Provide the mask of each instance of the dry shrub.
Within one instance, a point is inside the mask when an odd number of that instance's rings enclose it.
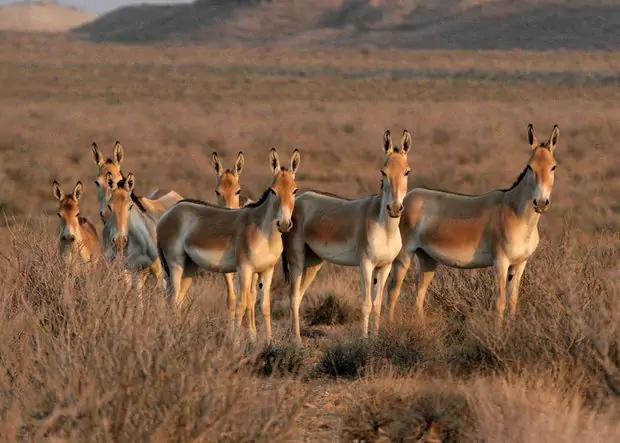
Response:
[[[304,317],[309,326],[326,325],[330,326],[345,324],[360,320],[361,316],[360,312],[347,298],[338,296],[332,292],[320,294],[309,294],[304,301],[306,306],[304,310]]]
[[[0,434],[11,441],[50,439],[69,441],[211,441],[216,435],[219,441],[284,441],[294,433],[301,391],[297,382],[284,380],[269,390],[264,390],[248,368],[255,355],[238,355],[223,345],[224,316],[201,298],[178,316],[169,311],[160,292],[147,292],[142,303],[124,289],[114,266],[100,265],[86,275],[70,275],[56,256],[55,243],[44,230],[23,229],[16,233],[15,249],[6,256],[5,283],[0,291]]]
[[[452,442],[460,442],[471,441],[475,433],[476,422],[464,391],[459,387],[443,381],[427,381],[412,378],[408,379],[383,379],[366,382],[356,395],[360,399],[348,412],[344,419],[343,432],[344,441],[383,442],[423,441]]]
[[[261,376],[266,376],[277,375],[281,376],[289,374],[295,376],[299,376],[303,372],[306,355],[303,349],[289,343],[285,344],[272,344],[265,347],[257,356],[254,362],[256,373]]]

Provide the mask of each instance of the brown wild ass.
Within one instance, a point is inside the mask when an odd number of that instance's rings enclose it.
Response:
[[[121,164],[124,157],[124,148],[117,140],[114,147],[113,156],[110,158],[104,158],[95,142],[92,143],[93,158],[98,167],[98,174],[94,182],[98,189],[98,196],[100,207],[99,215],[104,223],[107,216],[107,202],[110,197],[110,190],[108,184],[108,173],[111,174],[115,183],[122,179]],[[153,191],[146,197],[139,197],[141,204],[149,214],[157,219],[170,207],[183,198],[179,194],[172,190],[158,189]]]
[[[415,253],[420,263],[416,303],[420,319],[424,319],[423,305],[428,287],[432,280],[438,264],[464,269],[493,267],[495,278],[496,303],[499,325],[503,322],[508,284],[511,317],[515,315],[520,282],[527,262],[535,251],[539,241],[538,224],[540,215],[549,209],[556,165],[554,153],[559,137],[559,129],[556,124],[547,143],[539,143],[534,133],[533,125],[528,124],[528,133],[531,155],[525,168],[510,189],[496,190],[480,195],[466,195],[420,188],[411,190],[404,199],[405,208],[400,225],[403,247],[393,264],[390,282],[388,286],[389,321],[393,322],[395,306],[407,271]]]
[[[253,201],[241,193],[240,176],[244,166],[244,154],[240,151],[237,156],[234,169],[225,169],[222,164],[216,151],[212,152],[212,165],[217,175],[215,192],[219,206],[231,209],[237,209],[252,202]],[[258,275],[254,274],[252,279],[251,290],[251,295],[247,305],[247,318],[250,329],[253,335],[257,334],[255,322],[256,287],[258,280]],[[227,299],[229,312],[234,311],[236,303],[235,287],[234,280],[235,273],[224,273],[227,289]]]
[[[64,194],[61,189],[57,181],[53,181],[53,190],[54,196],[59,202],[58,210],[57,214],[60,220],[60,230],[59,247],[61,256],[69,263],[76,265],[78,257],[84,263],[95,261],[100,257],[102,252],[101,245],[96,229],[86,218],[80,215],[79,200],[83,192],[83,186],[81,181],[77,182],[71,194]]]
[[[405,129],[400,148],[393,146],[390,131],[385,131],[383,141],[385,156],[382,169],[381,193],[352,200],[316,191],[305,191],[296,198],[293,226],[290,232],[283,236],[284,246],[282,261],[286,281],[290,281],[291,327],[296,342],[301,343],[299,312],[301,300],[325,261],[346,266],[359,266],[363,317],[362,328],[363,338],[368,336],[370,314],[374,307],[375,318],[373,333],[378,333],[381,305],[384,286],[389,273],[391,264],[401,248],[399,221],[403,208],[403,199],[407,191],[408,176],[410,172],[407,156],[411,146],[411,136]]]
[[[256,272],[260,276],[261,305],[265,323],[265,333],[267,341],[271,341],[270,291],[274,268],[282,252],[282,233],[288,232],[293,224],[291,219],[295,203],[296,184],[295,175],[300,165],[300,154],[298,150],[294,150],[289,168],[282,167],[276,149],[270,149],[270,163],[273,175],[271,183],[259,200],[239,209],[226,209],[195,200],[182,200],[165,213],[157,224],[157,235],[160,258],[168,278],[169,300],[178,307],[182,304],[195,273],[201,268],[222,273],[237,273],[240,291],[235,310],[229,307],[229,333],[233,340],[237,339],[250,296],[253,276]],[[250,329],[250,338],[253,342],[256,338]]]
[[[116,182],[111,172],[107,173],[107,186],[110,191],[106,206],[107,216],[104,223],[104,245],[108,259],[122,258],[124,262],[126,273],[133,271],[133,280],[137,291],[140,296],[144,283],[150,272],[155,277],[158,283],[164,284],[161,264],[157,253],[156,234],[156,218],[150,214],[144,206],[141,199],[134,194],[135,179],[132,173]]]

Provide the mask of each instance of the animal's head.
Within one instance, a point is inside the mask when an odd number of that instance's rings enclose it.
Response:
[[[100,217],[104,220],[107,216],[106,203],[110,196],[110,191],[108,185],[108,174],[111,174],[115,182],[120,181],[123,177],[121,171],[121,164],[124,157],[124,147],[117,141],[114,147],[112,158],[105,158],[101,153],[95,141],[92,145],[93,158],[98,167],[98,172],[94,182],[98,191],[98,197],[100,205],[99,212]]]
[[[217,197],[218,205],[229,208],[235,209],[240,207],[240,195],[241,191],[240,176],[244,166],[244,156],[242,151],[238,153],[233,169],[225,169],[220,160],[217,152],[213,152],[212,157],[212,164],[217,176],[215,191]]]
[[[285,233],[291,230],[293,226],[292,218],[295,202],[295,195],[297,191],[297,186],[295,176],[300,164],[300,153],[296,148],[292,155],[289,168],[281,166],[279,156],[273,147],[270,152],[270,164],[273,175],[273,179],[268,192],[275,194],[275,207],[277,215],[276,226],[280,232]]]
[[[60,235],[62,241],[71,244],[80,239],[80,225],[79,218],[80,216],[79,201],[83,191],[83,186],[81,181],[77,182],[71,194],[64,194],[57,181],[53,181],[53,192],[54,196],[58,201],[58,209],[57,216],[59,217],[61,230]]]
[[[557,125],[554,125],[550,138],[547,142],[540,143],[535,135],[533,125],[529,123],[528,128],[528,140],[532,150],[532,153],[527,165],[528,172],[524,178],[529,184],[532,191],[532,203],[536,212],[541,214],[545,212],[549,209],[551,202],[551,194],[554,183],[554,174],[557,164],[554,154],[559,138],[559,129]]]
[[[134,202],[132,198],[132,193],[135,186],[135,180],[134,175],[130,173],[119,181],[115,181],[113,174],[108,172],[107,179],[107,188],[109,188],[109,199],[107,200],[106,209],[108,215],[106,222],[110,228],[110,235],[113,245],[118,249],[126,248],[128,241],[129,222],[131,213],[134,209]]]
[[[384,162],[381,169],[382,179],[381,188],[386,197],[387,203],[386,210],[391,218],[399,218],[403,211],[403,200],[407,192],[408,182],[408,177],[411,171],[408,164],[407,157],[411,147],[411,134],[406,130],[404,130],[400,147],[393,145],[390,131],[386,130],[383,137],[383,147],[385,154]]]

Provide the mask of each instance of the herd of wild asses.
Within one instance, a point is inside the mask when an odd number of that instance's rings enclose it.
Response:
[[[250,338],[255,341],[257,336],[254,314],[258,286],[267,342],[271,340],[270,289],[276,264],[281,258],[286,282],[290,284],[291,333],[296,344],[301,342],[299,316],[300,302],[325,261],[359,268],[362,302],[362,336],[368,337],[370,316],[374,312],[373,335],[378,333],[383,294],[387,286],[389,323],[393,321],[395,308],[405,276],[415,254],[419,264],[416,301],[419,318],[424,319],[424,299],[438,264],[464,269],[494,267],[498,325],[502,325],[508,293],[510,315],[515,316],[520,282],[527,262],[539,243],[538,218],[549,209],[556,165],[554,153],[559,137],[559,128],[555,124],[548,142],[539,142],[530,123],[527,130],[531,152],[525,168],[510,188],[474,195],[420,188],[407,191],[410,169],[407,158],[412,142],[411,135],[405,129],[399,146],[394,146],[390,130],[384,133],[381,191],[377,194],[351,199],[315,190],[298,191],[296,177],[301,161],[300,151],[294,150],[288,166],[283,166],[275,148],[268,152],[272,183],[255,202],[241,195],[240,176],[244,167],[244,155],[240,151],[232,169],[224,168],[217,153],[213,153],[212,165],[217,175],[215,190],[218,205],[183,197],[174,191],[158,189],[144,198],[134,195],[135,176],[120,172],[125,150],[117,141],[112,156],[106,159],[94,142],[91,149],[99,171],[95,180],[103,229],[100,238],[95,227],[78,210],[84,187],[79,180],[70,194],[64,194],[56,180],[53,185],[54,196],[59,201],[60,253],[70,263],[93,263],[100,259],[122,258],[125,281],[140,295],[147,277],[152,274],[165,290],[172,308],[180,307],[198,269],[205,269],[225,274],[227,288],[229,337],[238,337],[243,318],[247,312]]]

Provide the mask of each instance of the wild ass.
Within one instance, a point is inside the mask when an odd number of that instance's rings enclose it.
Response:
[[[114,182],[120,181],[123,177],[121,170],[121,166],[124,156],[124,149],[120,142],[116,141],[114,146],[113,157],[105,159],[94,141],[92,145],[93,157],[98,167],[98,174],[94,182],[98,189],[98,196],[100,208],[99,215],[104,223],[107,216],[107,202],[110,197],[110,190],[108,184],[108,173],[111,174]],[[153,191],[146,197],[139,197],[141,205],[149,214],[157,219],[170,207],[183,198],[173,190],[158,189]]]
[[[165,213],[157,224],[157,235],[160,258],[167,275],[171,302],[178,306],[182,304],[195,273],[201,268],[222,273],[237,272],[240,294],[236,301],[236,310],[229,309],[229,332],[234,342],[238,335],[250,297],[253,274],[259,273],[262,311],[265,321],[265,333],[267,341],[271,341],[270,291],[274,268],[282,252],[282,233],[288,232],[293,226],[291,219],[295,203],[296,184],[295,175],[300,165],[300,154],[298,150],[294,150],[289,168],[282,167],[276,149],[270,149],[270,163],[273,175],[271,183],[258,201],[239,209],[226,209],[195,200],[182,200]],[[256,338],[250,329],[250,338],[253,342]]]
[[[53,192],[54,196],[59,202],[57,215],[60,220],[60,230],[59,247],[61,256],[70,264],[75,265],[78,257],[84,264],[96,260],[102,255],[101,244],[95,226],[90,223],[86,218],[80,215],[79,200],[83,192],[83,186],[81,181],[77,182],[71,194],[64,194],[58,182],[54,180],[53,185]]]
[[[144,283],[150,272],[155,277],[158,283],[164,283],[161,264],[157,253],[156,234],[156,218],[149,213],[143,204],[141,199],[134,194],[135,179],[132,173],[116,182],[112,173],[108,171],[107,178],[107,186],[110,190],[106,206],[107,216],[104,223],[104,244],[108,258],[113,259],[120,257],[125,261],[126,272],[132,272],[137,291],[140,296]]]
[[[237,156],[234,169],[225,169],[220,161],[218,153],[214,151],[212,154],[212,164],[217,176],[215,190],[217,201],[219,206],[231,209],[237,209],[248,204],[253,203],[251,199],[241,193],[240,176],[244,166],[244,154],[240,151]],[[257,334],[255,322],[255,307],[257,295],[256,290],[258,279],[258,274],[254,274],[252,278],[250,297],[247,304],[247,312],[249,328],[253,335]],[[224,273],[227,289],[227,299],[229,312],[234,311],[236,303],[235,286],[234,279],[235,273]]]
[[[411,137],[408,131],[404,131],[400,148],[393,146],[389,129],[383,136],[384,161],[382,169],[381,193],[352,200],[330,194],[313,191],[302,192],[296,199],[292,230],[283,236],[284,246],[282,261],[286,281],[290,283],[291,331],[297,344],[301,342],[299,312],[301,300],[325,261],[346,266],[358,266],[360,270],[363,320],[362,325],[362,335],[367,338],[371,309],[375,312],[374,333],[378,332],[383,291],[392,261],[401,249],[401,238],[398,226],[403,207],[402,202],[407,190],[408,176],[410,172],[407,156],[411,146]]]
[[[395,306],[406,274],[415,253],[420,263],[416,302],[420,319],[424,319],[423,305],[428,287],[432,280],[438,264],[464,269],[493,267],[495,277],[496,305],[498,312],[498,323],[502,324],[506,302],[507,283],[509,287],[511,317],[516,312],[519,287],[527,261],[535,251],[539,241],[538,224],[540,216],[549,209],[556,165],[554,153],[559,137],[559,129],[556,124],[547,143],[539,143],[535,135],[533,125],[529,124],[527,129],[531,155],[524,170],[509,189],[496,190],[480,195],[467,195],[421,188],[410,190],[404,201],[405,210],[400,225],[403,247],[393,264],[390,282],[388,288],[389,322],[393,321]]]

